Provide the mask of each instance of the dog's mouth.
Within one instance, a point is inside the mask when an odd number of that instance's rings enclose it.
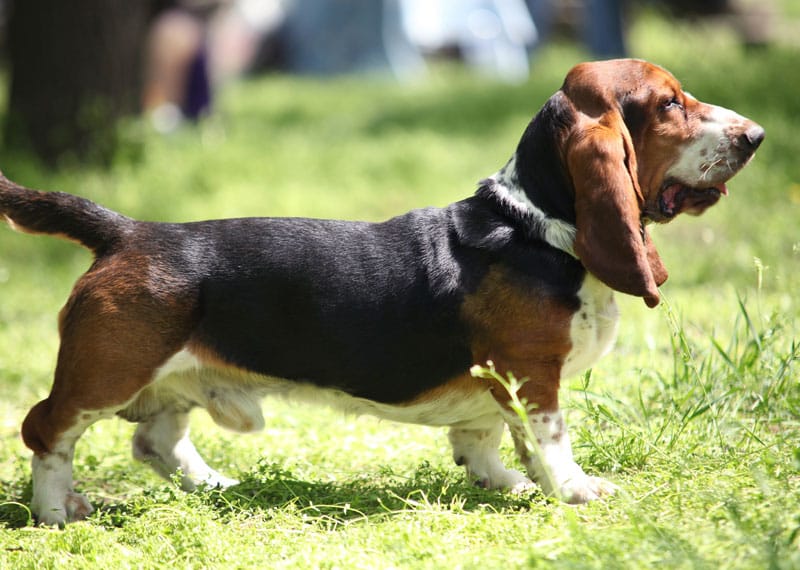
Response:
[[[719,200],[721,196],[728,196],[728,190],[726,184],[722,182],[706,187],[693,187],[678,181],[672,180],[664,183],[657,199],[657,212],[650,212],[650,218],[657,222],[670,220],[681,213],[687,213],[691,215],[699,215]]]

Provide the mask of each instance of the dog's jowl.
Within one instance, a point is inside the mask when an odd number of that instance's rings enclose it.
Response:
[[[668,222],[682,212],[699,214],[727,193],[726,182],[748,162],[765,135],[760,126],[733,112],[695,100],[665,69],[634,59],[577,65],[529,124],[507,165],[480,183],[476,194],[447,207],[416,210],[381,223],[279,218],[255,218],[176,224],[139,222],[72,195],[29,190],[0,176],[0,213],[17,230],[68,237],[95,252],[94,264],[77,282],[58,320],[61,342],[51,394],[32,408],[21,427],[24,440],[33,453],[33,511],[41,523],[58,524],[88,516],[93,507],[73,489],[72,461],[75,443],[90,424],[116,415],[136,423],[133,454],[167,478],[179,470],[185,490],[201,484],[226,486],[237,483],[209,467],[188,438],[188,412],[202,406],[222,426],[244,432],[262,428],[261,398],[273,394],[324,402],[391,420],[449,427],[454,458],[480,486],[521,490],[538,483],[544,492],[578,504],[614,492],[615,485],[585,473],[574,460],[558,398],[560,380],[587,368],[611,349],[616,332],[615,291],[641,297],[651,308],[659,303],[659,287],[668,274],[648,233],[648,224]],[[527,379],[518,392],[531,406],[529,431],[509,408],[509,393],[499,384],[471,376],[470,367],[492,361],[499,373]],[[526,474],[506,469],[497,449],[507,424]],[[536,436],[538,453],[530,453],[523,439],[527,430]]]

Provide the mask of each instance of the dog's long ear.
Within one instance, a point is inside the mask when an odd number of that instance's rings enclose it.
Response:
[[[565,160],[574,186],[576,222],[575,252],[588,271],[613,289],[644,298],[647,305],[653,307],[659,303],[660,297],[657,287],[667,279],[667,273],[654,246],[641,221],[641,210],[643,199],[636,177],[636,158],[631,139],[620,113],[616,108],[609,108],[599,115],[592,116],[578,112],[579,117],[566,143]]]

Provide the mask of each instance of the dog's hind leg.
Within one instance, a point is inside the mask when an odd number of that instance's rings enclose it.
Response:
[[[238,481],[225,477],[207,465],[189,439],[188,413],[167,408],[138,424],[133,440],[133,455],[137,460],[147,463],[161,476],[168,479],[180,471],[181,487],[187,491],[193,491],[199,484],[224,488],[238,483]]]
[[[80,343],[77,336],[67,336],[62,342],[54,383],[50,395],[32,408],[23,422],[22,435],[25,444],[33,451],[32,466],[33,494],[31,504],[33,513],[40,523],[51,525],[79,520],[89,515],[93,510],[88,500],[73,490],[73,460],[76,443],[88,427],[100,419],[112,417],[132,400],[142,386],[148,382],[154,367],[141,364],[144,359],[135,356],[124,358],[121,353],[106,353],[94,350],[98,345]],[[78,353],[75,349],[76,344],[82,347]]]
[[[75,446],[78,439],[90,425],[99,420],[113,415],[114,409],[89,411],[54,409],[49,398],[45,399],[32,408],[25,420],[22,430],[23,437],[27,445],[35,452],[32,461],[32,474],[33,492],[31,508],[40,523],[47,525],[61,525],[66,522],[83,519],[92,512],[93,508],[86,497],[75,492],[73,486],[73,461]]]
[[[84,431],[94,422],[123,410],[152,380],[159,366],[178,350],[187,333],[188,317],[176,310],[171,310],[172,320],[164,320],[168,301],[154,298],[123,264],[111,271],[99,260],[90,272],[80,279],[60,316],[61,344],[52,388],[49,396],[31,409],[22,426],[23,441],[33,452],[32,469],[33,487],[32,512],[43,524],[59,524],[83,518],[93,511],[89,501],[73,491],[72,468],[75,444]]]
[[[477,485],[485,488],[498,489],[508,489],[514,492],[520,492],[530,487],[534,484],[520,472],[506,468],[501,461],[499,454],[499,448],[505,424],[500,415],[488,422],[486,427],[466,429],[453,427],[449,432],[449,437],[453,450],[453,456],[456,464],[465,466],[469,477],[475,480]]]

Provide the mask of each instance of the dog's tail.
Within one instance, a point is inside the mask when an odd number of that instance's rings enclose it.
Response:
[[[61,192],[46,192],[28,189],[9,180],[0,172],[0,218],[5,218],[13,228],[28,233],[49,234],[75,241],[99,255],[113,247],[132,224],[133,220],[80,197]]]

